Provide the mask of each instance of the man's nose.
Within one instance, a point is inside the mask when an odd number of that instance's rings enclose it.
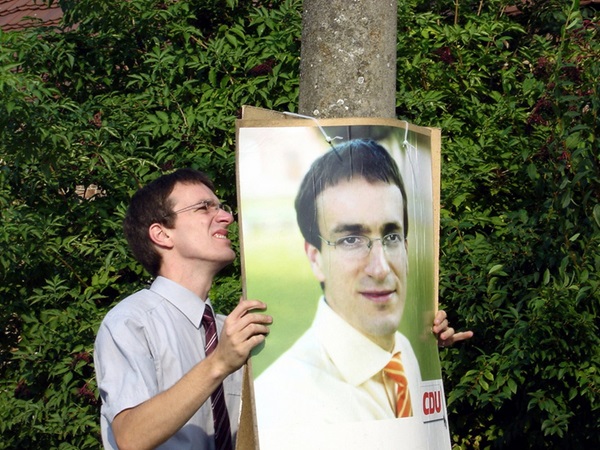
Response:
[[[376,279],[383,279],[390,273],[391,269],[387,259],[387,257],[384,246],[380,240],[373,242],[368,257],[367,264],[364,271],[370,276]]]
[[[220,208],[217,212],[216,218],[217,222],[230,224],[234,222],[234,219],[233,214],[226,211]]]

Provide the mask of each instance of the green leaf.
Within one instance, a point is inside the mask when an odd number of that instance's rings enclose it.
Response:
[[[595,220],[598,227],[600,227],[600,204],[596,204],[593,209],[593,216]]]
[[[496,265],[495,265],[489,270],[488,275],[497,274],[506,275],[502,270],[504,266],[503,264],[498,264]]]

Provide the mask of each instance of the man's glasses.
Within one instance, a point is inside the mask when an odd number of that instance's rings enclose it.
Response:
[[[330,241],[320,236],[319,237],[322,241],[328,245],[352,255],[356,257],[365,257],[370,253],[375,241],[380,241],[385,251],[389,254],[393,254],[402,248],[404,241],[403,235],[399,233],[391,233],[380,238],[372,239],[366,236],[358,235],[352,235],[339,238],[334,241]]]
[[[165,216],[172,215],[176,215],[183,212],[190,211],[214,214],[215,215],[221,210],[222,210],[229,214],[233,214],[231,209],[228,205],[218,202],[210,200],[204,200],[196,204],[185,207],[167,214]]]

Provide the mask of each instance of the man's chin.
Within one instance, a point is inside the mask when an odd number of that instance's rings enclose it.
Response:
[[[370,334],[374,336],[385,337],[393,335],[398,330],[399,324],[399,319],[395,318],[386,318],[375,322],[370,325],[369,330]]]
[[[218,262],[220,265],[220,269],[221,269],[229,265],[234,261],[235,261],[236,257],[237,256],[233,250],[231,250],[230,254],[226,255],[225,254],[220,258],[219,258]]]

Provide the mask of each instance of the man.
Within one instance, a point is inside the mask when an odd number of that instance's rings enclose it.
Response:
[[[405,307],[408,266],[408,217],[406,195],[402,179],[395,162],[384,148],[371,140],[354,140],[338,146],[314,162],[302,182],[295,203],[298,224],[305,240],[305,251],[313,272],[324,291],[312,326],[296,343],[257,378],[255,388],[259,429],[311,423],[338,423],[414,416],[418,411],[421,378],[418,363],[408,339],[397,331]],[[435,318],[433,330],[442,346],[472,337],[472,332],[456,333],[448,325],[445,312],[439,311]],[[388,365],[394,356],[400,357],[394,363],[402,381],[395,380]]]
[[[142,290],[123,300],[108,313],[98,331],[94,354],[97,379],[102,400],[101,423],[104,446],[108,449],[233,449],[235,441],[240,407],[241,369],[253,348],[264,341],[272,317],[250,311],[267,308],[261,301],[242,300],[227,318],[217,315],[216,326],[219,336],[217,344],[212,307],[208,295],[214,276],[236,258],[226,229],[233,221],[232,212],[218,201],[212,183],[203,173],[189,169],[182,169],[159,178],[136,193],[132,199],[124,221],[124,232],[134,255],[155,279],[150,288]]]

